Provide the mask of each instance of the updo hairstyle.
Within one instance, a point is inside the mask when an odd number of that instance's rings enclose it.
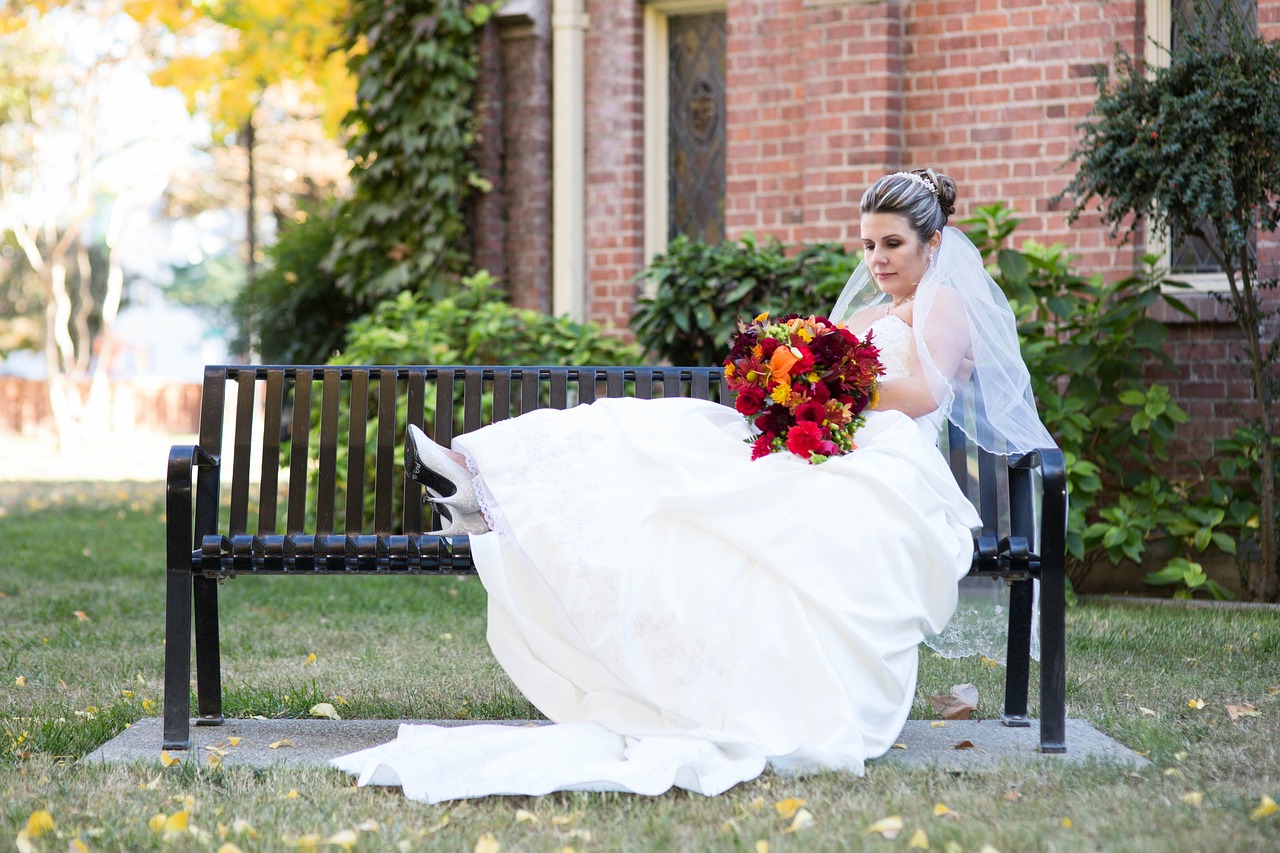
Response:
[[[930,168],[888,174],[875,182],[862,196],[860,210],[862,214],[885,213],[897,214],[905,218],[922,242],[926,242],[946,225],[951,215],[955,213],[956,185],[951,178]]]

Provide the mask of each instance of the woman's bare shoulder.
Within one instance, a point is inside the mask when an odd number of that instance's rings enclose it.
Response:
[[[845,321],[845,326],[856,335],[862,336],[870,326],[878,314],[877,309],[874,306],[860,309]]]

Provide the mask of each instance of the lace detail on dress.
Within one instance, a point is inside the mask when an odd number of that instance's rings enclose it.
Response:
[[[882,379],[894,379],[907,376],[909,372],[910,358],[910,351],[914,334],[911,326],[896,314],[890,314],[873,322],[867,330],[873,334],[873,342],[879,349],[881,362],[885,369]]]
[[[955,658],[980,655],[1005,665],[1007,659],[1009,587],[1001,578],[966,577],[959,582],[959,598],[956,611],[942,632],[924,638],[924,643],[944,658]],[[1038,603],[1033,601],[1033,613],[1030,652],[1033,659],[1040,660]],[[1033,588],[1037,597],[1039,588],[1037,583]]]
[[[510,532],[510,528],[503,515],[496,499],[489,490],[470,453],[455,447],[455,451],[461,453],[464,457],[466,467],[473,476],[473,484],[481,514],[490,530],[496,532]]]

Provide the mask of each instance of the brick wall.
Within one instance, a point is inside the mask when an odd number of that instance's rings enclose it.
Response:
[[[585,4],[590,21],[585,53],[586,221],[587,319],[625,329],[634,299],[633,277],[644,265],[643,9],[639,3],[610,0],[590,0]]]

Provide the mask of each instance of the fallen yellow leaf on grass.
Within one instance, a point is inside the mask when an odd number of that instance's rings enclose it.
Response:
[[[524,809],[518,809],[516,813],[516,819],[518,823],[523,823],[528,822],[536,825],[538,821],[536,815]]]
[[[807,829],[814,825],[815,819],[811,812],[804,808],[799,808],[795,813],[788,827],[784,832],[789,833],[793,833]]]
[[[1187,706],[1195,710],[1200,710],[1204,708],[1206,703],[1202,699],[1194,698],[1188,701]]]
[[[980,662],[984,665],[990,668],[995,668],[1000,665],[998,661],[984,655],[980,657]]]
[[[769,853],[770,847],[768,840],[756,840],[754,847],[755,853]]]
[[[232,824],[232,831],[237,834],[243,834],[250,838],[258,838],[258,833],[244,818],[236,818]]]
[[[207,758],[207,764],[210,769],[218,769],[221,764],[221,757],[216,753],[211,753]]]
[[[185,809],[172,814],[167,816],[162,813],[154,815],[148,822],[148,827],[156,834],[163,834],[167,839],[188,831],[188,813]]]
[[[303,663],[303,666],[314,665],[317,660],[317,655],[313,652],[309,653]]]
[[[1197,791],[1192,791],[1183,794],[1181,798],[1182,802],[1191,806],[1198,807],[1202,804],[1203,798],[1201,793]]]
[[[936,803],[932,810],[935,817],[955,819],[959,818],[958,814],[943,803]]]
[[[227,739],[227,743],[232,747],[238,746],[242,738],[237,736],[229,736]]]
[[[1063,828],[1068,829],[1072,828],[1073,822],[1068,816],[1067,818],[1061,818],[1060,824]]]
[[[296,799],[300,796],[296,789],[290,789],[288,793],[285,796],[286,799]]]
[[[891,749],[899,749],[903,750],[907,749],[907,744],[899,742],[892,743]]]
[[[325,844],[335,845],[340,847],[344,850],[349,851],[354,847],[357,842],[357,833],[351,829],[346,829],[334,834],[325,840]]]
[[[15,846],[18,853],[35,853],[36,848],[31,842],[29,835],[25,829],[18,832],[15,838]]]
[[[85,611],[81,610],[77,610],[72,612],[78,621],[87,622],[92,621]]]
[[[1155,716],[1158,714],[1154,710],[1149,708],[1140,706],[1139,709],[1140,713],[1144,716]]]
[[[20,687],[25,686],[27,680],[25,676],[21,675],[15,679],[15,686]]]
[[[892,840],[898,836],[902,831],[904,827],[904,823],[901,816],[894,815],[879,820],[870,825],[866,831],[866,834],[876,833],[888,840]]]
[[[181,759],[171,756],[167,750],[162,750],[160,760],[163,767],[167,768],[180,763]]]
[[[581,816],[581,812],[574,812],[573,814],[552,817],[551,822],[553,825],[560,826],[564,826],[572,823]]]
[[[1001,853],[998,849],[993,846],[989,844],[983,844],[977,853]]]
[[[788,798],[774,803],[774,807],[778,815],[784,820],[791,819],[800,808],[805,805],[807,801],[803,799],[793,798]]]
[[[1269,796],[1263,794],[1259,806],[1252,811],[1251,816],[1251,820],[1259,820],[1270,816],[1276,813],[1278,809],[1276,802]]]
[[[216,853],[243,853],[243,851],[235,844],[228,842],[223,844],[217,849]]]
[[[315,853],[321,841],[321,836],[317,833],[310,833],[297,837],[289,836],[283,836],[281,840],[287,846],[296,847],[304,853]]]
[[[449,823],[449,815],[445,813],[438,822],[428,829],[426,830],[426,834],[430,835],[435,833],[447,826]]]
[[[489,833],[482,833],[478,839],[474,848],[474,853],[498,853],[501,849],[501,845],[493,834]]]
[[[88,847],[78,838],[72,838],[68,844],[68,853],[89,853]]]
[[[1226,705],[1228,716],[1231,721],[1235,721],[1243,717],[1255,717],[1260,716],[1260,712],[1250,703],[1246,703],[1240,704]]]
[[[332,703],[322,702],[312,706],[309,710],[310,714],[315,717],[323,717],[335,720],[341,719]]]
[[[930,727],[945,727],[945,721],[935,721],[930,723]]]
[[[44,834],[55,830],[55,823],[50,812],[44,809],[33,811],[28,819],[24,831],[32,838],[37,838]]]
[[[929,841],[926,833],[921,829],[917,829],[912,835],[907,846],[911,849],[916,849],[929,850]]]
[[[268,745],[268,749],[276,749],[284,747],[294,747],[297,745],[290,739],[284,739],[272,743]]]

